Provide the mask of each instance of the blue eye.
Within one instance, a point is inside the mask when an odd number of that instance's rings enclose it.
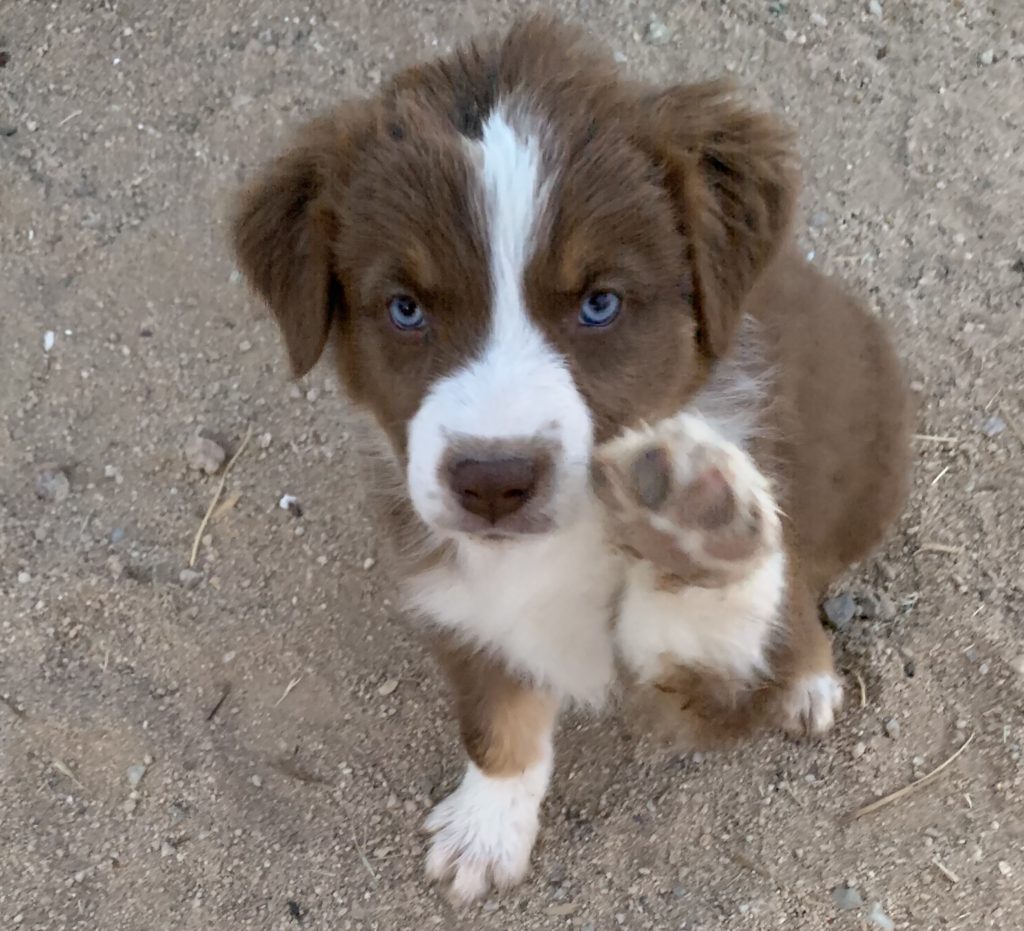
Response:
[[[398,330],[415,330],[423,328],[426,322],[425,313],[419,304],[411,297],[407,295],[395,295],[389,300],[388,311],[391,322]]]
[[[588,327],[604,327],[609,325],[618,315],[621,309],[621,298],[615,292],[598,290],[587,293],[581,305],[579,316],[580,323]]]

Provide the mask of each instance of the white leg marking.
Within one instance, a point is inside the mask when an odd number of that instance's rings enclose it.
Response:
[[[471,762],[459,787],[432,810],[426,821],[426,828],[433,836],[426,863],[427,877],[432,880],[450,880],[450,897],[458,903],[470,902],[484,895],[492,884],[502,890],[521,881],[528,872],[530,856],[539,828],[539,809],[552,772],[552,753],[549,745],[542,759],[515,777],[490,777]]]
[[[808,674],[797,679],[789,685],[784,703],[785,726],[790,732],[812,735],[825,734],[833,725],[836,714],[842,706],[843,688],[841,681],[833,672]]]

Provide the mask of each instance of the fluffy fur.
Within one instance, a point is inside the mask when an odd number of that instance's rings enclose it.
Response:
[[[306,373],[330,346],[346,395],[373,426],[367,476],[384,532],[395,542],[406,599],[449,679],[469,769],[460,788],[431,815],[430,875],[448,882],[460,901],[524,875],[552,762],[551,735],[559,706],[570,700],[598,707],[616,683],[617,657],[636,686],[674,714],[678,733],[703,741],[769,724],[817,734],[830,726],[840,691],[815,603],[836,574],[876,546],[903,501],[907,459],[905,393],[898,364],[882,325],[794,254],[786,243],[797,190],[790,134],[773,117],[748,108],[720,83],[653,88],[622,77],[608,53],[548,17],[532,17],[441,59],[403,70],[372,99],[349,101],[311,121],[241,194],[231,225],[239,265],[276,317],[294,372]],[[607,465],[641,481],[610,497],[596,451],[622,439]],[[595,302],[618,310],[598,325],[583,312]]]

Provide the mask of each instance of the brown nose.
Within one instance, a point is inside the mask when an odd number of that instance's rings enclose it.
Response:
[[[539,475],[538,463],[532,458],[513,457],[500,459],[461,459],[452,466],[450,474],[450,485],[463,509],[494,524],[521,509],[536,491]]]

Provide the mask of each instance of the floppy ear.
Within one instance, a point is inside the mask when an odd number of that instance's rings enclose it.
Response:
[[[344,312],[343,291],[332,269],[332,249],[337,230],[337,212],[355,149],[356,130],[364,111],[350,106],[309,124],[300,132],[296,146],[265,168],[239,195],[231,222],[233,247],[241,269],[255,291],[268,303],[281,330],[295,376],[302,376],[316,364],[325,347],[333,317]]]
[[[718,82],[669,89],[660,93],[654,102],[654,148],[665,173],[665,184],[673,200],[687,246],[702,350],[713,358],[726,352],[742,315],[743,302],[759,274],[773,258],[789,231],[798,189],[791,134],[771,116],[758,113],[735,101],[729,84]]]

